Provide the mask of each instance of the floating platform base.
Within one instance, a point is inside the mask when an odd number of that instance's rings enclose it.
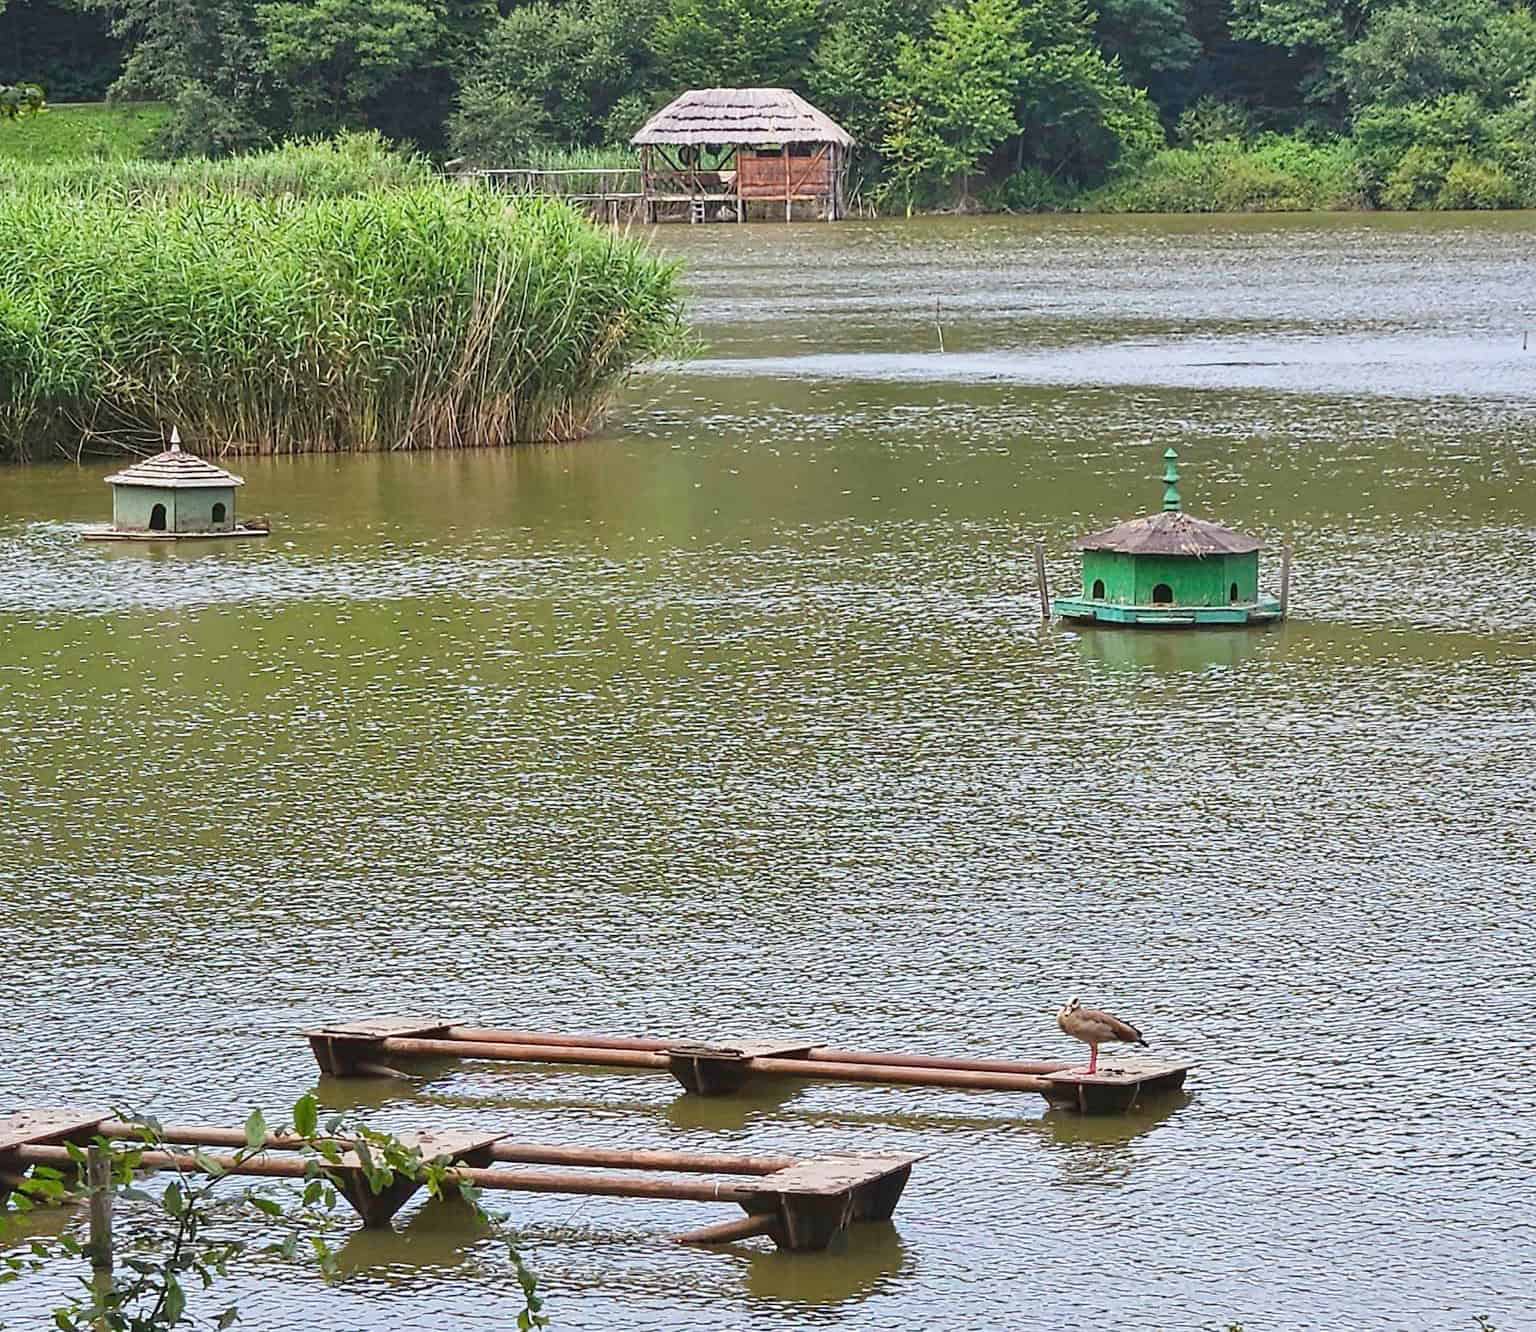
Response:
[[[243,538],[267,537],[271,534],[270,528],[239,526],[227,531],[184,532],[120,530],[108,527],[94,527],[86,529],[82,534],[82,539],[90,541],[133,541],[137,542],[198,541]]]
[[[806,1036],[695,1043],[664,1039],[517,1031],[467,1026],[439,1019],[385,1017],[337,1024],[306,1033],[321,1072],[336,1077],[402,1077],[391,1061],[412,1058],[455,1058],[549,1064],[569,1064],[669,1072],[689,1093],[714,1097],[739,1091],[751,1080],[768,1077],[989,1091],[1033,1091],[1055,1104],[1071,1105],[1088,1114],[1123,1113],[1143,1095],[1181,1087],[1190,1064],[1150,1060],[1123,1060],[1092,1075],[1067,1063],[850,1051],[832,1048]],[[1081,1081],[1091,1089],[1081,1093],[1067,1090]]]
[[[1072,621],[1123,627],[1142,627],[1146,628],[1237,627],[1271,624],[1285,618],[1280,602],[1274,600],[1213,606],[1153,605],[1129,605],[1082,598],[1057,598],[1051,603],[1054,614]]]
[[[398,1134],[399,1142],[418,1151],[423,1163],[442,1163],[446,1185],[514,1191],[735,1204],[747,1215],[674,1237],[689,1244],[725,1243],[761,1234],[789,1251],[822,1251],[853,1222],[890,1220],[919,1155],[878,1152],[832,1153],[806,1159],[517,1143],[505,1132],[428,1131]],[[420,1186],[416,1178],[398,1173],[381,1189],[374,1188],[360,1148],[344,1136],[327,1140],[337,1151],[322,1157],[315,1141],[271,1132],[253,1152],[244,1129],[164,1124],[146,1136],[143,1125],[114,1118],[105,1111],[65,1108],[30,1111],[0,1119],[0,1201],[23,1184],[26,1172],[36,1166],[72,1171],[77,1150],[97,1140],[132,1145],[143,1168],[299,1180],[324,1175],[357,1213],[365,1228],[384,1230]],[[576,1169],[502,1170],[500,1164],[572,1167]],[[238,1148],[236,1155],[211,1155],[218,1148]]]
[[[1074,1109],[1084,1114],[1128,1113],[1144,1097],[1175,1092],[1183,1087],[1190,1064],[1140,1058],[1122,1058],[1114,1062],[1102,1062],[1095,1072],[1088,1073],[1086,1066],[1047,1075],[1048,1088],[1042,1093],[1053,1106]]]

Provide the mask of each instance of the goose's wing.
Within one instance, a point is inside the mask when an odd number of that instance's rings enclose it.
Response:
[[[1141,1032],[1133,1026],[1102,1010],[1094,1009],[1081,1009],[1078,1014],[1083,1018],[1100,1026],[1111,1034],[1104,1039],[1120,1042],[1138,1043],[1143,1041]]]

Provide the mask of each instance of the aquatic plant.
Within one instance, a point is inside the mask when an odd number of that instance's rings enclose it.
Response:
[[[598,228],[555,199],[521,198],[442,182],[344,197],[259,199],[237,194],[187,196],[129,206],[109,190],[91,195],[36,188],[0,197],[0,454],[24,460],[49,451],[154,450],[174,423],[193,447],[212,453],[472,447],[577,437],[594,426],[634,366],[676,352],[683,335],[675,266],[653,256],[639,240]]]
[[[382,1197],[408,1180],[432,1199],[454,1198],[467,1207],[476,1223],[502,1241],[522,1298],[514,1326],[521,1332],[535,1332],[550,1325],[536,1276],[525,1261],[507,1214],[488,1211],[475,1184],[455,1179],[445,1159],[427,1160],[418,1147],[345,1114],[321,1120],[315,1095],[307,1092],[294,1104],[292,1122],[272,1129],[259,1109],[251,1111],[244,1126],[244,1144],[232,1155],[213,1156],[201,1148],[172,1145],[157,1119],[118,1111],[113,1117],[133,1124],[136,1140],[123,1147],[100,1135],[89,1148],[66,1143],[70,1170],[40,1164],[0,1194],[0,1245],[11,1241],[16,1222],[43,1207],[91,1200],[90,1242],[68,1231],[51,1241],[36,1237],[19,1253],[0,1248],[0,1286],[46,1269],[52,1262],[88,1260],[93,1275],[53,1314],[49,1325],[63,1332],[166,1332],[183,1327],[226,1329],[241,1320],[235,1305],[212,1317],[189,1309],[189,1292],[209,1290],[254,1244],[233,1236],[233,1222],[253,1221],[284,1236],[259,1251],[290,1261],[300,1254],[312,1258],[327,1281],[341,1276],[339,1255],[326,1239],[341,1196],[335,1172],[350,1151],[361,1164],[360,1178],[372,1195]],[[229,1192],[230,1180],[260,1164],[277,1138],[304,1159],[303,1191],[285,1188],[276,1195],[258,1184]],[[115,1201],[154,1204],[137,1212],[130,1233],[114,1240],[111,1216]],[[147,1155],[161,1166],[166,1185],[157,1200],[140,1183]]]

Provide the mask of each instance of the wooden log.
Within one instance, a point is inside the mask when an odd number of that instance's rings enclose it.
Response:
[[[755,1157],[719,1154],[704,1154],[643,1150],[627,1150],[498,1143],[491,1150],[491,1159],[498,1162],[665,1171],[696,1173],[766,1176],[799,1164],[797,1157]]]
[[[619,1197],[630,1197],[744,1204],[757,1195],[758,1185],[716,1181],[671,1180],[612,1174],[542,1171],[513,1171],[490,1168],[454,1168],[447,1172],[447,1178],[467,1181],[481,1187],[513,1191]]]
[[[508,1163],[764,1176],[798,1165],[800,1158],[646,1150],[605,1149],[574,1146],[515,1143],[497,1139],[485,1150],[490,1161]],[[158,1139],[168,1145],[244,1148],[248,1142],[242,1129],[179,1124],[162,1124]],[[139,1136],[138,1126],[125,1121],[107,1120],[98,1125],[98,1133],[109,1139],[137,1140]],[[265,1149],[297,1151],[306,1145],[306,1139],[290,1134],[267,1134],[262,1142]],[[350,1148],[352,1141],[342,1138],[314,1139]]]
[[[1048,621],[1050,617],[1050,602],[1046,572],[1044,541],[1037,540],[1034,544],[1034,556],[1038,591],[1042,621]]]
[[[89,1236],[86,1250],[93,1272],[111,1274],[114,1264],[112,1229],[113,1211],[112,1164],[109,1152],[100,1145],[93,1144],[87,1148],[87,1183],[89,1190]]]
[[[950,1087],[985,1090],[1043,1091],[1048,1084],[1045,1078],[1032,1075],[928,1068],[913,1066],[880,1065],[812,1060],[762,1058],[751,1060],[751,1072],[799,1078],[836,1080],[881,1084]]]
[[[669,1063],[665,1055],[627,1049],[491,1042],[410,1038],[387,1038],[377,1043],[377,1048],[387,1053],[411,1056],[445,1056],[465,1058],[502,1059],[527,1062],[559,1062],[654,1069],[665,1069]]]
[[[544,1033],[473,1027],[454,1024],[446,1028],[446,1038],[484,1043],[567,1046],[604,1049],[661,1052],[677,1045],[675,1040],[607,1036],[601,1035]]]
[[[909,1068],[947,1069],[963,1071],[1041,1075],[1068,1069],[1071,1065],[1065,1062],[974,1059],[906,1054],[845,1051],[824,1047],[816,1047],[806,1056],[810,1061],[877,1065],[894,1069]]]
[[[1026,1074],[1042,1074],[1067,1069],[1070,1064],[1060,1061],[1031,1061],[955,1058],[904,1053],[850,1051],[824,1046],[813,1046],[804,1056],[808,1061]],[[577,1034],[540,1033],[453,1025],[446,1030],[450,1039],[501,1044],[546,1045],[581,1048],[660,1052],[683,1049],[687,1043],[674,1039],[638,1038]],[[720,1042],[721,1047],[748,1048],[754,1042]]]
[[[777,1227],[777,1218],[771,1214],[750,1214],[744,1217],[703,1227],[674,1237],[674,1242],[687,1245],[704,1245],[723,1244],[760,1235],[772,1235]]]
[[[300,1159],[264,1158],[241,1159],[201,1154],[204,1160],[212,1162],[226,1173],[260,1177],[302,1179],[306,1174],[306,1162]],[[191,1154],[153,1150],[146,1150],[138,1155],[140,1164],[144,1169],[171,1169],[191,1173],[206,1173],[197,1156]],[[27,1165],[43,1164],[56,1166],[69,1163],[71,1159],[67,1148],[40,1145],[17,1148],[16,1157]]]

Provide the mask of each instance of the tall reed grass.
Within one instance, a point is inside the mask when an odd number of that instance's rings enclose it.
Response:
[[[318,198],[357,194],[377,189],[425,185],[435,178],[434,168],[424,157],[395,150],[376,133],[350,133],[331,140],[297,141],[265,153],[217,159],[191,158],[174,161],[153,161],[135,158],[33,162],[0,159],[0,193],[38,190],[114,198],[126,202],[237,194],[260,198]]]
[[[599,229],[556,200],[506,197],[443,182],[339,197],[256,199],[240,193],[191,193],[129,205],[110,187],[92,195],[37,187],[0,196],[0,454],[23,459],[54,451],[153,450],[173,423],[202,450],[221,453],[485,446],[576,437],[593,427],[633,367],[677,351],[685,335],[674,266],[656,258],[637,240]]]

